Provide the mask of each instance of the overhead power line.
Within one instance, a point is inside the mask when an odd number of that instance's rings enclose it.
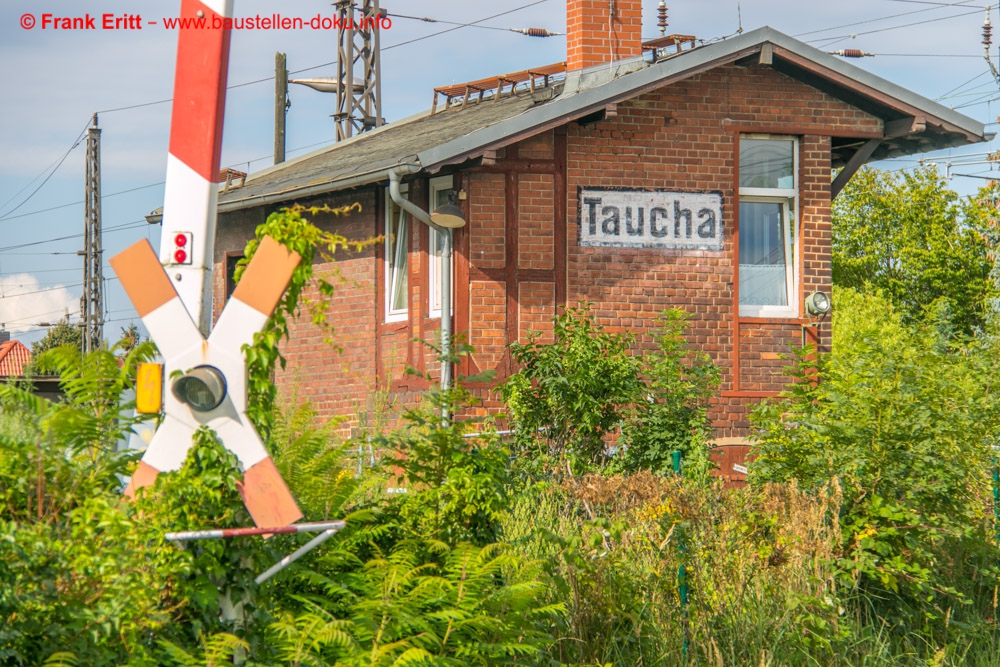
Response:
[[[930,11],[951,7],[971,7],[972,0],[961,0],[960,2],[950,3],[925,3],[928,4],[934,4],[935,6],[927,8],[894,14],[878,18],[863,20],[826,28],[809,31],[793,35],[797,38],[829,31],[873,23]]]
[[[819,38],[809,41],[809,43],[828,41],[834,41],[843,39],[852,38],[863,35],[868,35],[920,25],[928,23],[937,22],[981,13],[982,9],[977,8],[973,11],[941,17],[894,26],[890,26],[873,30],[843,35]]]
[[[38,214],[78,205],[83,204],[83,200],[67,203],[43,209],[33,211],[14,216],[8,215],[0,217],[0,221],[12,220]],[[158,186],[165,185],[165,181],[156,183],[140,186],[117,192],[101,196],[101,200],[116,196],[133,192],[140,190]]]
[[[65,240],[78,239],[84,236],[82,232],[77,234],[69,235],[3,247],[0,247],[0,253],[6,253],[10,251]],[[104,233],[112,233],[147,226],[146,220],[139,220],[110,227],[103,229]],[[44,254],[77,254],[74,252],[70,253],[41,253]],[[30,253],[16,253],[19,254],[32,254]]]
[[[89,126],[89,121],[84,129],[65,153],[54,163],[54,167],[46,168],[42,173],[49,171],[40,184],[24,199],[16,206],[0,219],[1,220],[7,219],[10,215],[30,200],[48,181],[52,177],[72,151],[80,144]],[[25,188],[14,195],[15,199]],[[40,173],[34,180],[42,176]],[[13,198],[3,205],[6,206]]]
[[[453,27],[402,42],[383,47],[381,51],[386,51],[434,37],[466,27],[480,27],[485,28],[489,26],[478,26],[483,22],[519,11],[549,1],[547,0],[536,0],[527,4],[474,21],[466,23],[457,24]],[[97,114],[105,114],[162,104],[172,102],[173,98],[167,98],[159,100],[98,111]],[[273,81],[274,75],[263,78],[227,86],[227,90],[229,90],[265,82]],[[290,75],[305,72],[336,64],[337,60],[287,72]],[[452,22],[440,20],[434,20],[434,22],[447,23]]]
[[[470,23],[464,23],[426,17],[422,17],[391,13],[386,13],[389,17],[407,19],[430,23],[437,23],[457,26],[462,27],[471,27],[506,32],[514,32],[530,36],[541,37],[546,37],[563,35],[564,33],[553,32],[540,28],[507,28],[491,26],[478,25],[478,22]]]

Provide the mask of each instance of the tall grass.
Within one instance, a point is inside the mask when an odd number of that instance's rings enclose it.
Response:
[[[719,482],[704,485],[644,472],[629,476],[586,476],[541,484],[520,495],[502,524],[504,539],[528,557],[547,561],[551,599],[564,601],[569,609],[552,657],[567,664],[596,665],[861,665],[875,667],[906,665],[1000,665],[1000,635],[993,624],[992,599],[972,601],[983,613],[973,621],[964,613],[966,627],[951,635],[950,642],[938,646],[921,633],[874,621],[863,592],[838,590],[833,564],[841,545],[840,506],[842,496],[836,482],[816,494],[805,494],[792,483],[725,490]],[[689,592],[688,605],[680,604],[677,571],[684,565]]]

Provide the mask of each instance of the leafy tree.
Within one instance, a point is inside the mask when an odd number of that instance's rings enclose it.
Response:
[[[832,263],[834,284],[873,294],[881,291],[908,321],[919,321],[926,310],[940,298],[951,312],[950,320],[958,332],[969,333],[984,324],[993,290],[989,277],[991,264],[982,231],[986,209],[981,199],[960,200],[934,168],[926,168],[894,173],[871,168],[861,169],[833,202]]]
[[[765,404],[754,416],[760,430],[752,478],[756,481],[795,481],[809,494],[837,485],[843,492],[839,521],[842,531],[841,553],[835,564],[839,588],[867,595],[869,609],[889,627],[947,629],[947,615],[957,622],[959,604],[993,589],[998,576],[989,507],[992,448],[1000,421],[1000,396],[995,385],[995,353],[981,340],[961,346],[950,337],[950,325],[941,309],[929,311],[919,323],[905,325],[901,313],[879,298],[838,289],[832,352],[818,362],[821,382],[813,381],[817,362],[804,352],[786,402]]]
[[[138,326],[134,322],[125,327],[120,327],[120,337],[119,341],[116,345],[125,353],[130,351],[141,342],[141,337]]]
[[[70,323],[67,315],[49,329],[44,337],[32,344],[32,363],[25,370],[25,375],[46,374],[45,370],[39,368],[36,361],[45,351],[63,346],[69,346],[81,352],[83,348],[82,331],[80,327]]]

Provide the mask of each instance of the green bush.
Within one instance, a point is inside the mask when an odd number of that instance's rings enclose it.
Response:
[[[534,334],[526,343],[511,343],[511,355],[521,369],[502,385],[501,394],[508,410],[518,450],[543,465],[565,461],[582,470],[607,461],[605,436],[618,426],[641,392],[637,360],[628,353],[634,339],[631,334],[611,334],[600,328],[586,305],[580,308],[569,308],[554,319],[554,342],[542,345]]]
[[[712,428],[707,413],[708,404],[719,384],[719,372],[707,353],[688,350],[685,338],[689,315],[681,309],[671,309],[661,314],[658,329],[654,332],[657,348],[641,357],[641,377],[644,386],[645,400],[638,400],[625,421],[617,453],[612,462],[612,470],[630,473],[646,470],[664,474],[672,472],[672,453],[679,450],[682,454],[685,474],[706,477],[711,466],[709,457]]]
[[[1000,416],[995,377],[995,352],[975,341],[960,344],[948,339],[949,323],[933,311],[920,323],[909,327],[885,299],[837,290],[832,352],[818,363],[819,382],[814,381],[817,363],[804,354],[785,401],[763,405],[754,418],[759,429],[756,461],[751,468],[752,480],[795,481],[808,492],[836,482],[844,490],[839,519],[842,530],[841,549],[835,561],[837,588],[844,599],[857,595],[859,613],[898,632],[924,632],[935,641],[944,641],[948,630],[964,628],[962,619],[982,618],[974,607],[992,599],[998,581],[997,553],[990,509],[990,475]]]

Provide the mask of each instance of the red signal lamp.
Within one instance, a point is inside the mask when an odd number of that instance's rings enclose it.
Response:
[[[191,253],[192,234],[189,232],[177,232],[173,238],[173,247],[171,256],[173,264],[192,264]]]

